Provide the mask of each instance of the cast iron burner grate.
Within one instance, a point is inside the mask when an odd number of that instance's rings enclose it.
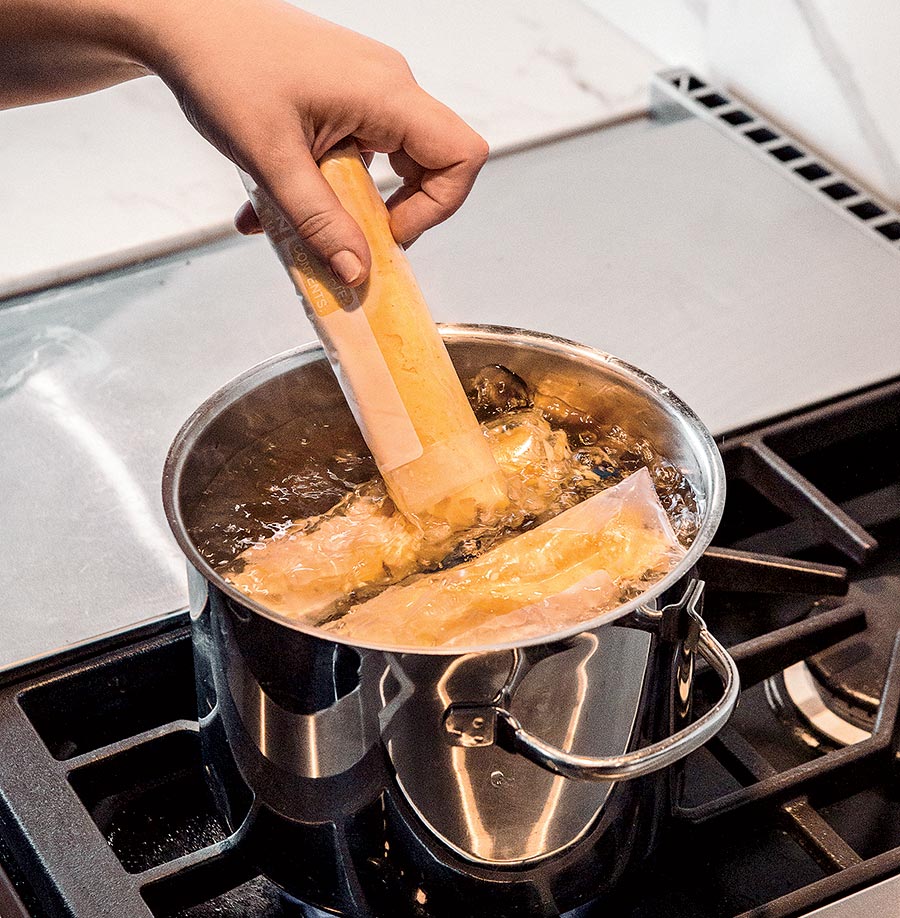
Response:
[[[719,737],[689,759],[680,808],[650,862],[635,868],[608,900],[578,915],[792,918],[900,872],[900,784],[897,780],[900,629],[900,483],[895,448],[900,420],[900,383],[895,382],[723,441],[729,493],[718,546],[709,551],[699,566],[710,587],[705,613],[710,626],[730,644],[745,686],[739,711]],[[117,918],[283,918],[317,913],[286,898],[243,857],[240,833],[230,836],[216,814],[201,765],[187,618],[180,616],[0,674],[0,846],[0,915],[39,918],[113,916]],[[882,622],[876,634],[893,646],[873,654],[867,685],[876,685],[881,699],[869,738],[845,748],[816,750],[797,742],[768,703],[764,683],[784,668],[832,648],[865,647],[867,605],[877,583],[881,606],[896,612],[893,633]],[[317,852],[305,852],[325,879],[339,875],[341,863],[319,863]],[[702,697],[710,674],[700,672],[697,689]]]

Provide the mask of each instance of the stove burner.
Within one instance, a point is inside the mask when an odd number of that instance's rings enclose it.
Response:
[[[764,683],[768,701],[794,737],[819,752],[859,744],[872,736],[900,623],[897,586],[900,581],[900,486],[895,446],[900,429],[897,383],[771,426],[743,437],[725,453],[730,493],[734,484],[743,490],[737,513],[727,513],[719,533],[730,546],[750,551],[761,546],[795,558],[846,559],[855,564],[846,600],[865,611],[867,627],[861,632],[792,664]],[[814,594],[825,591],[797,583],[795,591]]]
[[[900,546],[889,532],[881,538],[882,546],[863,578],[857,579],[849,588],[848,599],[857,601],[866,611],[866,629],[861,632],[785,669],[780,676],[767,680],[766,690],[769,700],[779,715],[789,726],[793,735],[812,748],[838,748],[858,743],[870,737],[875,724],[886,676],[900,625],[900,610],[897,606],[897,583],[900,578],[900,563],[896,559]],[[886,556],[894,560],[878,560]]]
[[[856,744],[871,737],[871,729],[865,730],[836,714],[825,702],[822,690],[805,661],[801,661],[785,669],[780,680],[776,677],[766,681],[766,698],[782,719],[790,725],[792,734],[814,749],[835,748]],[[798,715],[801,720],[799,724],[792,723],[792,714]],[[792,711],[786,701],[794,706]]]
[[[817,683],[827,694],[826,702],[831,709],[849,721],[870,730],[877,712],[891,655],[900,623],[900,609],[897,604],[896,584],[900,573],[900,561],[869,566],[866,578],[858,580],[852,585],[849,596],[866,609],[867,628],[864,633],[822,652],[809,660],[809,668]]]

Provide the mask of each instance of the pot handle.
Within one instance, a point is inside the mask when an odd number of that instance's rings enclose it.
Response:
[[[568,778],[600,782],[633,779],[672,765],[711,739],[725,724],[736,706],[740,691],[740,680],[736,664],[726,650],[709,631],[696,609],[705,584],[698,580],[691,584],[681,601],[696,636],[698,651],[719,676],[723,686],[722,696],[711,709],[691,724],[658,742],[622,755],[600,758],[572,754],[549,744],[527,731],[515,716],[502,706],[494,705],[490,710],[497,720],[496,727],[502,744],[549,771]],[[662,612],[644,610],[641,614],[656,621],[662,619]]]

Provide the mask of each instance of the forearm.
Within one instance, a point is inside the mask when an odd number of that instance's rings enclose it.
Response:
[[[146,49],[151,39],[145,19],[150,11],[162,9],[165,0],[33,0],[0,0],[0,107],[6,108],[83,94],[143,75],[148,72]]]

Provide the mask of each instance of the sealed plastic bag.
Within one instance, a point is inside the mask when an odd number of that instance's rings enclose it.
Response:
[[[435,646],[514,641],[553,632],[594,617],[667,573],[684,553],[658,499],[649,472],[643,468],[622,481],[531,530],[506,541],[468,563],[390,587],[324,627],[356,642],[413,646]]]
[[[238,558],[233,570],[224,575],[241,591],[277,612],[315,624],[319,622],[329,607],[364,587],[370,588],[395,583],[419,569],[417,560],[421,553],[423,540],[421,531],[396,510],[380,482],[350,495],[325,514],[309,519],[286,531],[268,538],[245,550]]]
[[[578,490],[598,486],[597,476],[574,456],[563,431],[553,429],[538,411],[520,411],[486,425],[485,437],[507,481],[511,505],[504,519],[487,530],[421,530],[396,510],[380,480],[373,481],[352,493],[325,514],[306,520],[245,550],[225,576],[246,595],[283,614],[315,624],[326,616],[330,607],[361,591],[372,592],[441,562],[465,540],[489,537],[504,530],[518,529],[524,522],[554,514],[582,496]]]

